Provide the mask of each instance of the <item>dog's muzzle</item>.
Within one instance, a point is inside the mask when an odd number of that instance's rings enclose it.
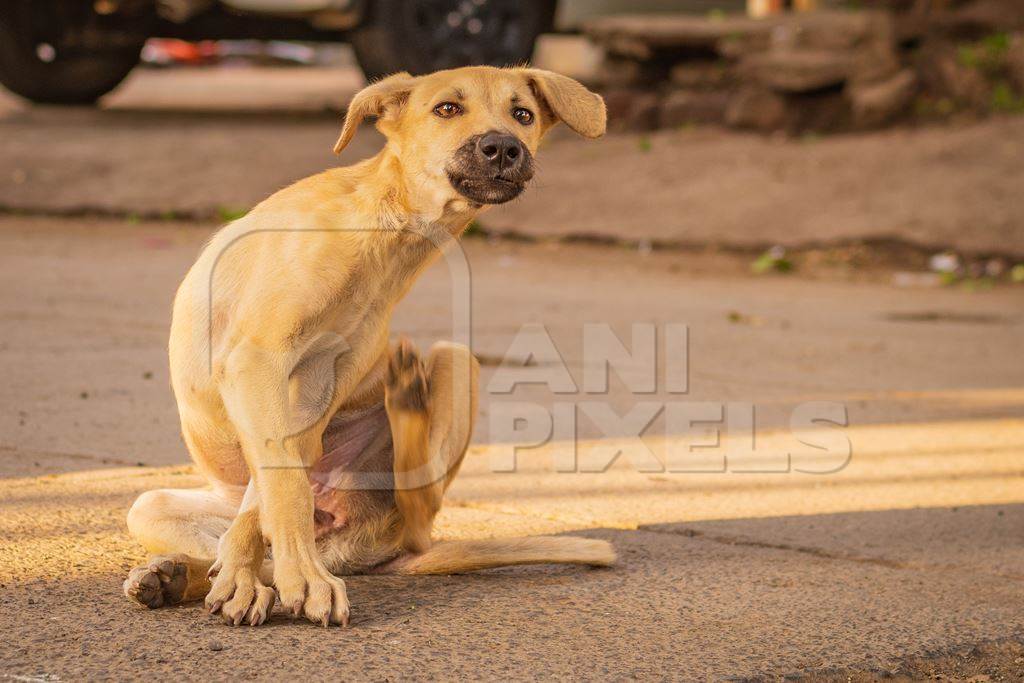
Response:
[[[459,149],[446,169],[449,180],[457,191],[472,202],[479,204],[501,204],[517,197],[525,188],[526,183],[533,177],[534,169],[530,152],[520,140],[511,134],[493,131],[468,139]]]

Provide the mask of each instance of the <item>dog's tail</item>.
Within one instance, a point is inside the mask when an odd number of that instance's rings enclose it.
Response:
[[[506,566],[533,564],[562,563],[598,566],[610,566],[616,562],[616,553],[607,541],[568,536],[537,536],[533,537],[481,540],[447,541],[436,543],[423,553],[403,555],[375,569],[375,573],[413,575],[446,574],[459,573]]]

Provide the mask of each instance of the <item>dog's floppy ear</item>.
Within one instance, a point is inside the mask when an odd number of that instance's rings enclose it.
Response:
[[[417,79],[406,72],[399,72],[369,85],[355,95],[349,104],[340,136],[332,150],[338,155],[350,142],[360,124],[369,116],[382,116],[391,108],[400,106],[408,96]]]
[[[606,108],[603,98],[589,90],[576,80],[556,73],[539,69],[527,68],[523,71],[536,95],[549,110],[549,114],[562,121],[570,128],[586,138],[597,138],[604,134],[606,129]]]

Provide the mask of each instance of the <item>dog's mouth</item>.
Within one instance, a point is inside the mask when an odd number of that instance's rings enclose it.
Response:
[[[515,180],[498,175],[490,177],[485,176],[465,175],[449,170],[447,174],[451,184],[460,194],[472,202],[482,205],[489,204],[502,204],[515,198],[523,192],[526,186],[526,182],[521,180]]]

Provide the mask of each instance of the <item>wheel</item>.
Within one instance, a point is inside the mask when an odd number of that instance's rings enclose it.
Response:
[[[552,27],[556,0],[375,0],[369,4],[369,20],[351,36],[351,42],[360,65],[368,79],[373,79],[399,71],[408,71],[416,75],[447,68],[478,64],[501,66],[523,63],[530,59],[537,37]]]
[[[91,19],[91,3],[63,3],[58,0],[7,0],[0,16],[0,82],[10,90],[34,102],[58,104],[88,104],[114,89],[139,61],[142,40],[128,41],[108,48],[92,49],[70,47],[67,36],[76,30],[85,28]]]

